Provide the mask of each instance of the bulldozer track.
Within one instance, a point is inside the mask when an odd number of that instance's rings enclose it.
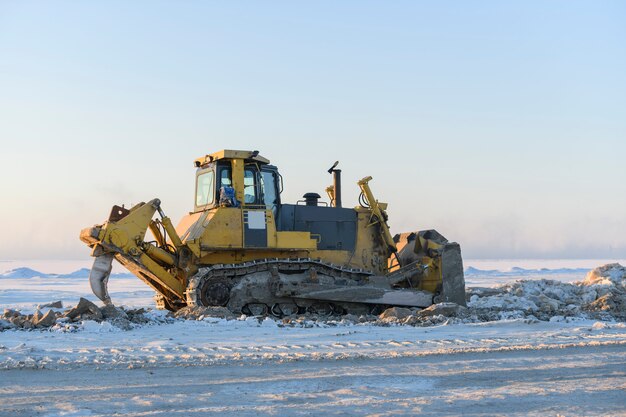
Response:
[[[273,274],[279,273],[286,274],[297,274],[309,272],[334,279],[337,283],[348,286],[355,285],[371,276],[372,272],[361,269],[349,268],[324,262],[318,259],[305,258],[285,259],[276,258],[253,261],[237,264],[218,264],[200,268],[196,274],[190,279],[186,292],[187,306],[208,306],[203,300],[202,289],[209,283],[222,283],[232,288],[245,277],[260,272],[267,272],[269,282]],[[216,305],[225,305],[225,303],[220,303]]]

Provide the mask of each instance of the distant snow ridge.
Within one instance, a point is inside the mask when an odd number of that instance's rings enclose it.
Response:
[[[82,268],[76,271],[67,274],[45,273],[41,272],[25,267],[19,267],[0,274],[0,279],[5,278],[21,279],[36,278],[88,278],[91,270],[87,268]],[[133,277],[134,275],[128,272],[123,273],[115,273],[111,274],[111,278],[124,278]]]
[[[86,268],[82,268],[78,270],[68,274],[62,274],[58,275],[59,277],[66,278],[84,278],[89,277],[90,271],[90,269]]]
[[[469,267],[465,269],[465,276],[491,276],[504,277],[509,276],[552,275],[578,273],[585,273],[589,271],[589,268],[565,268],[549,269],[545,268],[537,269],[528,269],[517,267],[513,267],[510,271],[490,270],[483,270],[473,267]]]
[[[44,277],[48,277],[49,275],[29,268],[23,267],[19,267],[21,268],[16,268],[5,272],[0,275],[0,277],[5,278],[25,278]]]
[[[548,269],[544,268],[538,269],[528,269],[517,267],[513,267],[510,271],[492,270],[483,270],[468,266],[465,270],[465,276],[492,276],[496,277],[519,276],[553,275],[577,273],[586,273],[590,270],[587,268],[568,268]],[[82,268],[73,272],[64,274],[50,273],[45,273],[25,267],[13,269],[0,274],[0,278],[36,278],[34,277],[45,278],[49,277],[58,278],[88,278],[90,273],[90,268]],[[133,277],[134,275],[128,272],[110,274],[112,278],[118,277],[123,278]]]
[[[571,284],[549,279],[533,280],[522,280],[494,288],[468,288],[469,306],[472,313],[485,320],[492,320],[512,318],[525,318],[556,321],[576,317],[626,321],[626,268],[616,263],[596,268],[589,272],[583,281]]]

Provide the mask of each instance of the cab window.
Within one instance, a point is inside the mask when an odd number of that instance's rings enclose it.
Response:
[[[220,174],[220,187],[232,187],[231,173],[231,169],[229,168],[222,168]]]
[[[276,205],[277,201],[277,194],[275,176],[274,172],[262,170],[261,173],[261,179],[263,194],[263,202],[267,208],[272,208]]]
[[[256,190],[255,171],[248,169],[244,169],[244,202],[247,204],[252,204],[256,202]]]
[[[214,184],[214,171],[208,171],[197,176],[197,180],[196,195],[196,206],[200,207],[205,206],[209,204],[213,204],[215,195]]]

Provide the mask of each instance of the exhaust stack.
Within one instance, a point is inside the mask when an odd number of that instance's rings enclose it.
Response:
[[[339,162],[340,161],[336,161],[332,167],[327,171],[333,175],[333,187],[332,185],[333,194],[332,207],[342,207],[341,190],[341,169],[335,169]]]

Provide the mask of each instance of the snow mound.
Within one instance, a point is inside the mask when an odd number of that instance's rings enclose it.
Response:
[[[38,278],[88,278],[90,274],[90,268],[82,268],[70,273],[45,273],[26,267],[17,267],[19,268],[12,269],[0,274],[0,279],[5,278],[19,279]],[[117,273],[113,273],[109,276],[113,279],[118,278],[125,278],[134,277],[133,273],[125,272],[119,272]]]
[[[71,273],[61,274],[43,274],[48,277],[69,278],[88,278],[91,270],[88,268],[82,268]],[[134,277],[133,273],[125,272],[120,272],[118,273],[113,273],[110,275],[110,279],[121,278],[125,278]]]
[[[621,286],[622,288],[626,287],[626,267],[624,267],[618,263],[613,263],[598,267],[589,272],[583,282],[584,285],[609,285]]]
[[[49,275],[26,267],[19,267],[21,268],[16,268],[5,272],[0,275],[1,278],[27,278],[42,277],[46,277]]]
[[[485,319],[529,318],[549,321],[555,317],[570,318],[574,317],[594,319],[626,321],[626,268],[618,264],[607,264],[590,271],[584,281],[571,284],[549,279],[533,280],[521,280],[495,288],[468,288],[469,301],[468,306],[475,316]]]
[[[68,274],[62,274],[58,275],[58,277],[63,278],[88,278],[90,273],[90,269],[86,268],[82,268],[80,269]]]

